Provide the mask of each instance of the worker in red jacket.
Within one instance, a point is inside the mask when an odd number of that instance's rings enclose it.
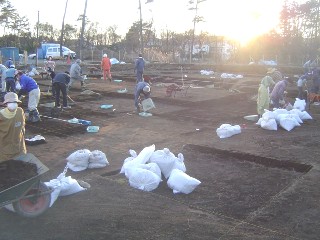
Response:
[[[111,68],[111,64],[110,60],[107,55],[108,54],[103,54],[103,57],[101,63],[101,70],[103,75],[103,79],[106,81],[108,77],[110,83],[112,79],[110,70]]]

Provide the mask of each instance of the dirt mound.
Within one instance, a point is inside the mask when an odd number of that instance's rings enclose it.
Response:
[[[4,162],[0,163],[0,192],[4,190],[20,183],[33,177],[37,175],[37,166],[34,164],[21,161],[13,160],[9,160]]]

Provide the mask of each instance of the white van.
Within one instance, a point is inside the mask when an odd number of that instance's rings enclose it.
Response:
[[[45,58],[48,59],[50,56],[54,59],[59,59],[60,57],[60,46],[56,46],[52,47],[48,47],[47,49]],[[72,59],[76,57],[76,53],[75,52],[71,50],[66,47],[62,46],[62,54],[64,58],[67,58],[69,54]]]

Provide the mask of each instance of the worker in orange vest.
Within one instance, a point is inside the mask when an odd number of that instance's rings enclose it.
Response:
[[[107,55],[108,54],[103,54],[103,57],[101,63],[101,70],[103,75],[103,79],[106,81],[108,77],[110,83],[112,79],[110,70],[111,68],[111,64],[110,60]]]

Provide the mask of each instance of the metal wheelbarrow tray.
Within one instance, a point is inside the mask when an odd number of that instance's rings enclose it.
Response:
[[[4,190],[0,192],[0,208],[11,203],[15,212],[22,216],[29,217],[35,217],[43,213],[50,206],[52,189],[48,188],[45,184],[40,181],[41,175],[50,170],[42,163],[33,154],[27,153],[29,154],[21,155],[13,160],[17,160],[35,164],[37,167],[37,175],[22,182]]]

